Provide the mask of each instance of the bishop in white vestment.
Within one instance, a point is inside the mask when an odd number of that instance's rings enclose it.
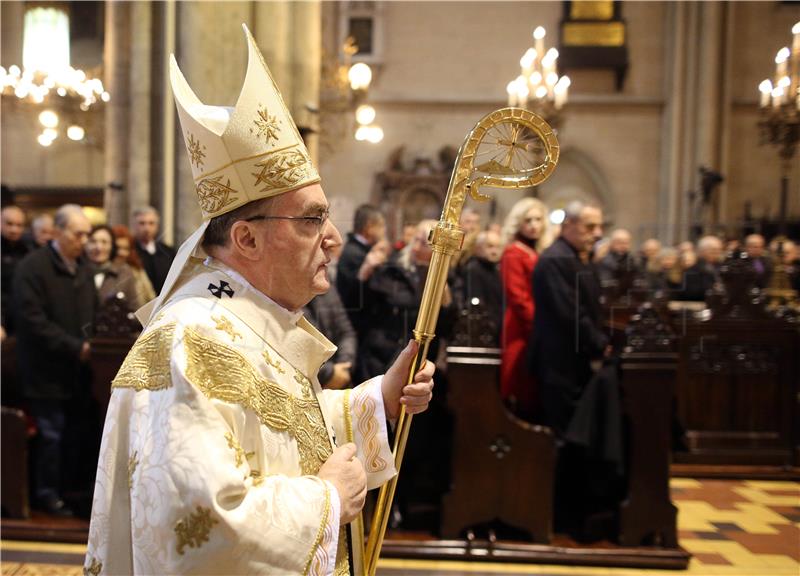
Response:
[[[358,522],[343,524],[345,506],[363,505],[363,498],[345,489],[347,476],[323,472],[343,444],[354,442],[356,458],[345,466],[355,466],[367,488],[376,488],[396,474],[387,436],[386,416],[396,414],[400,401],[417,412],[426,409],[432,387],[433,365],[420,371],[410,386],[397,376],[410,363],[415,349],[410,345],[386,376],[378,376],[351,390],[322,390],[315,375],[336,348],[298,312],[311,296],[327,289],[326,265],[341,236],[327,218],[327,202],[308,154],[253,39],[245,27],[250,53],[248,72],[235,110],[204,105],[195,97],[173,60],[171,78],[205,223],[181,247],[159,298],[138,313],[146,326],[114,379],[99,458],[85,570],[89,574],[270,574],[362,574],[363,535]],[[297,211],[298,215],[257,212],[262,206]]]

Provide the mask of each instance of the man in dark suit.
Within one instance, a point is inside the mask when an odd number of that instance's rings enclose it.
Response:
[[[533,289],[536,306],[531,350],[532,370],[539,382],[541,405],[541,420],[560,436],[566,430],[582,390],[592,375],[591,361],[600,358],[606,353],[609,340],[601,327],[600,287],[590,256],[594,244],[602,235],[602,213],[599,208],[574,201],[567,208],[561,234],[552,245],[542,252],[533,274]]]
[[[765,238],[760,234],[749,234],[745,240],[745,250],[750,260],[755,276],[755,285],[762,289],[767,288],[772,274],[772,264],[771,260],[765,251]]]
[[[159,229],[159,215],[155,208],[151,207],[137,208],[133,213],[133,234],[135,238],[136,249],[145,270],[157,295],[160,292],[176,253],[174,248],[158,240],[157,236]]]
[[[83,251],[91,230],[91,224],[78,205],[64,205],[55,214],[54,240],[48,245],[29,254],[18,266],[13,283],[14,311],[16,315],[18,366],[20,380],[38,431],[37,446],[34,459],[34,491],[40,507],[52,514],[71,515],[62,498],[62,462],[67,428],[81,429],[82,413],[76,413],[75,407],[81,405],[81,398],[88,388],[86,367],[90,354],[90,339],[97,296],[92,274],[84,260]],[[70,469],[75,469],[75,460],[70,462]],[[88,441],[85,437],[80,440],[85,446]]]
[[[363,338],[368,320],[366,316],[368,305],[368,293],[367,284],[375,269],[386,261],[389,254],[389,246],[385,239],[385,218],[378,208],[368,204],[363,204],[357,208],[354,218],[353,232],[349,233],[337,267],[336,286],[346,311],[359,338]]]
[[[2,292],[0,299],[2,310],[1,322],[4,338],[6,333],[13,334],[13,317],[10,312],[12,308],[11,295],[12,284],[15,271],[20,261],[27,255],[30,250],[23,240],[23,236],[25,225],[25,213],[17,206],[10,205],[3,208],[0,217],[0,256],[2,256],[0,288]]]

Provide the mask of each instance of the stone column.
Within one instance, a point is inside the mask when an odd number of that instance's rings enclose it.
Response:
[[[150,204],[150,179],[152,155],[151,138],[152,117],[150,96],[152,85],[151,79],[152,35],[152,8],[150,2],[138,1],[130,3],[131,28],[130,59],[130,106],[128,144],[129,153],[128,178],[128,206],[130,210]]]
[[[322,15],[321,4],[317,1],[292,3],[293,23],[292,46],[290,52],[293,56],[292,70],[293,78],[292,100],[290,106],[296,124],[317,129],[318,121],[306,106],[311,106],[314,110],[319,110],[322,49],[322,28],[321,23]],[[313,161],[318,164],[318,134],[308,134],[306,138],[306,144]]]
[[[130,75],[130,3],[112,0],[106,3],[104,64],[105,76],[105,86],[112,99],[106,104],[105,123],[105,165],[104,174],[105,184],[104,205],[109,224],[127,223],[128,204],[127,200],[128,176],[128,159],[129,155],[128,142],[130,95],[129,79]],[[122,185],[122,190],[109,187],[110,182]]]
[[[177,6],[177,59],[182,72],[200,100],[209,105],[235,106],[245,77],[247,62],[247,46],[241,24],[250,22],[251,6],[249,2],[179,2]],[[186,153],[182,135],[178,134],[180,126],[176,117],[175,148],[176,152],[175,229],[175,243],[179,244],[195,230],[201,221],[201,215],[195,191],[189,162]]]
[[[291,42],[290,38],[293,32],[292,15],[292,3],[286,2],[255,2],[252,32],[274,79],[280,90],[288,106],[292,107],[292,83],[293,79],[290,50]]]

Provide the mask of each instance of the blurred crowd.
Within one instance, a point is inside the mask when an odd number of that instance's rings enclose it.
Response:
[[[800,252],[796,243],[783,237],[770,240],[756,233],[737,240],[710,235],[668,247],[651,237],[635,248],[630,231],[619,228],[604,236],[602,210],[576,202],[566,207],[564,223],[552,225],[547,208],[536,198],[522,198],[501,222],[483,222],[480,213],[467,207],[460,218],[465,235],[462,252],[452,262],[429,359],[444,363],[440,342],[455,338],[454,330],[464,318],[481,318],[481,344],[502,348],[500,383],[503,398],[520,417],[550,426],[558,435],[566,434],[576,402],[594,371],[591,363],[610,355],[599,312],[602,290],[627,282],[673,300],[702,300],[720,281],[720,268],[727,255],[736,252],[749,263],[756,287],[768,288],[777,265],[793,289],[800,290]],[[40,508],[59,515],[72,513],[62,497],[69,473],[60,465],[72,442],[82,445],[85,426],[95,319],[110,302],[133,312],[159,293],[176,252],[159,240],[159,214],[146,206],[133,212],[130,226],[91,225],[80,206],[68,204],[53,213],[38,215],[30,221],[18,206],[2,208],[2,337],[15,336],[17,356],[17,389],[3,389],[3,403],[24,405],[39,432],[33,465],[34,496]],[[384,215],[379,208],[365,203],[356,209],[351,230],[329,268],[332,290],[312,301],[303,312],[338,347],[337,353],[318,373],[322,386],[341,389],[385,371],[412,335],[432,253],[427,239],[436,222],[432,220],[406,224],[391,244]],[[424,440],[424,446],[409,445],[406,467],[443,471],[436,462],[426,462],[426,455],[448,453],[449,416],[445,406],[447,384],[446,369],[437,381],[439,388],[430,411],[418,419],[416,438]],[[435,473],[416,475],[415,498],[442,493],[448,479]],[[409,492],[400,487],[398,515],[402,515]],[[88,479],[72,479],[72,485],[91,486]],[[84,422],[71,430],[70,419]]]

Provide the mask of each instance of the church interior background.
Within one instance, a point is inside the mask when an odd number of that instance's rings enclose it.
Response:
[[[202,220],[168,82],[167,56],[172,52],[203,103],[234,106],[248,59],[240,24],[250,28],[319,168],[334,222],[343,233],[351,230],[354,212],[361,203],[372,202],[386,214],[389,239],[399,240],[405,223],[438,217],[451,168],[450,155],[479,118],[521,96],[510,94],[536,27],[546,30],[543,46],[558,48],[557,73],[571,78],[557,106],[546,109],[557,128],[562,157],[552,177],[535,189],[497,191],[492,202],[472,205],[485,222],[500,222],[522,196],[538,196],[554,216],[574,199],[603,206],[605,228],[628,228],[636,245],[651,237],[671,246],[706,232],[736,237],[749,231],[800,239],[800,156],[781,157],[780,146],[765,142],[765,120],[773,108],[772,93],[759,92],[760,82],[775,77],[777,55],[783,46],[796,46],[789,62],[800,67],[800,3],[787,1],[745,2],[521,2],[313,1],[301,2],[232,1],[228,2],[1,2],[2,113],[0,131],[3,202],[21,205],[29,219],[71,201],[83,205],[94,223],[127,224],[131,209],[149,204],[161,211],[163,240],[177,247]],[[598,552],[558,539],[538,540],[527,549],[496,547],[478,534],[472,553],[469,534],[435,535],[428,547],[413,544],[429,536],[399,535],[379,574],[652,574],[678,568],[692,574],[797,574],[800,567],[800,373],[797,363],[798,315],[777,330],[786,351],[772,371],[778,396],[753,419],[784,419],[786,454],[757,447],[738,460],[726,461],[723,455],[672,460],[669,497],[677,507],[677,540],[672,547],[657,537],[627,545],[615,541]],[[3,504],[2,571],[9,574],[80,573],[85,530],[77,519],[44,530],[13,517]],[[20,89],[33,61],[83,70],[77,83],[100,79],[91,106],[78,97],[57,98]],[[69,17],[65,25],[37,37],[32,9],[52,7]],[[367,88],[352,89],[345,78],[350,64],[368,63],[372,76]],[[3,484],[17,466],[3,438]],[[799,98],[783,139],[798,140]],[[355,109],[371,105],[375,117],[360,125]],[[47,126],[40,113],[56,111],[59,122]],[[524,95],[535,112],[535,94]],[[681,355],[692,345],[678,343]]]

